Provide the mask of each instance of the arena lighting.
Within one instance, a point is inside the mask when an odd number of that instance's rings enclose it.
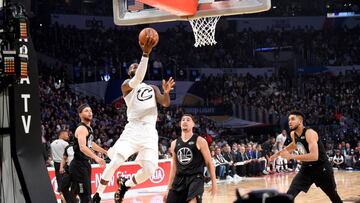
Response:
[[[264,47],[256,48],[255,51],[262,52],[270,51],[279,50],[291,49],[294,47],[290,46],[284,46],[280,47]]]
[[[255,51],[261,51],[259,52],[265,51],[269,51],[276,50],[279,48],[275,47],[266,47],[262,48],[256,48]]]
[[[331,13],[327,13],[327,18],[338,18],[347,17],[351,17],[360,16],[360,14],[355,14],[355,12],[335,12]]]
[[[103,81],[109,81],[111,78],[109,74],[107,73],[106,73],[102,75],[101,78]]]

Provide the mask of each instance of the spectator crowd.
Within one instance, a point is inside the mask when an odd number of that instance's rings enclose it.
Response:
[[[146,79],[159,79],[170,76],[176,76],[177,80],[182,80],[193,74],[190,70],[201,68],[232,68],[255,67],[274,67],[276,62],[277,50],[287,47],[299,56],[305,65],[339,66],[360,64],[360,36],[360,27],[349,28],[345,27],[340,28],[316,30],[311,27],[286,29],[281,30],[272,28],[262,31],[254,31],[249,28],[238,32],[229,31],[232,28],[216,30],[218,44],[213,47],[209,46],[200,48],[193,47],[194,40],[192,33],[187,31],[185,24],[179,24],[160,34],[160,42],[151,55],[149,73]],[[111,79],[117,79],[126,77],[128,65],[139,60],[140,50],[137,40],[137,35],[142,27],[106,29],[96,28],[89,30],[83,30],[73,27],[66,27],[56,24],[45,26],[33,30],[33,38],[37,51],[44,54],[57,59],[67,66],[68,78],[73,78],[73,82],[96,81],[101,80],[103,75],[109,74]],[[275,48],[274,60],[270,61],[264,58],[261,51],[257,51],[262,48]]]

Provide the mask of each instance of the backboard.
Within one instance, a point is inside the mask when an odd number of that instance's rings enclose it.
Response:
[[[133,25],[155,23],[159,22],[180,21],[188,21],[192,19],[196,19],[205,17],[224,16],[243,14],[251,13],[255,13],[265,11],[270,9],[271,5],[271,0],[219,0],[215,1],[211,0],[200,1],[198,2],[196,11],[194,15],[184,16],[176,15],[167,11],[154,8],[148,6],[136,0],[113,0],[114,21],[116,25],[126,26],[127,25]]]

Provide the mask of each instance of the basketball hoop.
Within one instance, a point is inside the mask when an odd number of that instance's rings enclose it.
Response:
[[[195,47],[199,47],[209,45],[214,45],[217,43],[215,39],[215,33],[216,25],[221,16],[215,16],[213,17],[205,17],[193,19],[189,19],[190,24],[191,24],[194,34],[195,39],[195,43],[194,45]]]

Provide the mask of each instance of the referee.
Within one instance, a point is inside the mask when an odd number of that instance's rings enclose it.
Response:
[[[66,147],[69,145],[67,141],[69,138],[69,132],[66,130],[60,130],[58,133],[58,139],[55,140],[51,143],[50,148],[51,146],[51,151],[52,159],[54,163],[55,173],[58,186],[58,192],[61,193],[62,183],[62,175],[60,172],[60,167],[64,152]]]

